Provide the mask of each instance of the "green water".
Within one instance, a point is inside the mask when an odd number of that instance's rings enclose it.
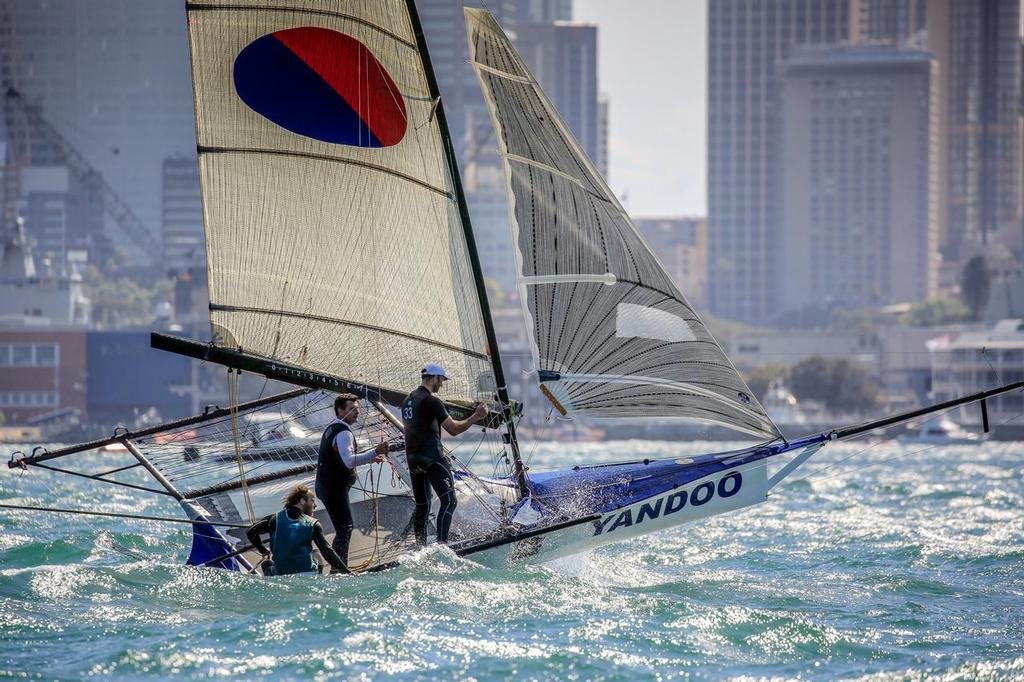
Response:
[[[611,546],[550,565],[487,569],[434,547],[413,556],[400,568],[371,576],[265,579],[181,566],[190,544],[186,526],[0,511],[0,676],[55,679],[167,677],[261,679],[303,678],[642,679],[1024,679],[1024,444],[998,443],[975,447],[933,447],[853,444],[829,446],[794,479],[855,454],[812,480],[795,482],[759,507]],[[0,476],[0,500],[154,514],[179,515],[173,501],[40,471],[21,475],[4,469]],[[642,457],[677,456],[709,450],[709,444],[625,443],[540,445],[532,463],[554,466]],[[109,549],[113,541],[138,553],[135,559]]]

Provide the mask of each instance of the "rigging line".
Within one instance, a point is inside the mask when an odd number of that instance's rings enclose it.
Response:
[[[996,379],[998,384],[1001,385],[1007,383],[1002,380],[1002,378],[999,373],[994,367],[988,357],[987,348],[983,346],[981,352],[981,356],[985,360]]]
[[[240,524],[229,522],[183,519],[172,517],[142,515],[112,512],[103,512],[99,511],[27,505],[19,505],[0,503],[0,508],[18,511],[34,511],[60,513],[76,515],[92,516],[163,522],[195,525],[200,524],[238,528],[248,528],[250,524]]]
[[[250,524],[255,523],[256,519],[246,479],[244,466],[241,451],[240,435],[238,425],[238,407],[240,372],[235,373],[229,367],[228,372],[228,383],[232,430],[236,458],[241,486]]]
[[[501,524],[505,520],[494,510],[490,506],[478,491],[471,484],[467,488],[472,496],[478,501],[483,509],[492,516],[494,520]],[[463,462],[452,456],[453,461],[455,461],[469,477],[471,481],[478,483],[485,491],[490,492],[486,483],[479,478],[476,474],[469,470]]]
[[[55,472],[89,479],[110,484],[157,494],[174,497],[168,491],[115,480],[104,478],[98,475],[92,475],[56,467],[39,463],[32,463],[27,465]]]

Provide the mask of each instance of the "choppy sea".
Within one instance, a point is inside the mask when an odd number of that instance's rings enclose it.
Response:
[[[423,550],[397,569],[361,577],[260,578],[183,566],[191,539],[187,526],[0,510],[0,677],[55,679],[116,678],[324,679],[329,678],[635,680],[686,679],[743,679],[998,680],[1024,677],[1024,442],[948,447],[855,443],[829,446],[761,506],[648,536],[550,564],[488,569],[437,548]],[[0,501],[179,516],[174,501],[41,471],[23,474],[0,471]],[[594,444],[538,444],[532,464],[545,466],[706,453],[713,445],[631,441]],[[134,557],[111,549],[114,544],[132,549]]]

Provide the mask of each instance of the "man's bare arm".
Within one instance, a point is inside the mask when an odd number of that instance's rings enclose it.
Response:
[[[486,404],[480,402],[477,406],[472,415],[462,420],[454,420],[449,416],[441,425],[449,435],[456,436],[466,431],[473,425],[481,421],[486,418],[488,411]]]

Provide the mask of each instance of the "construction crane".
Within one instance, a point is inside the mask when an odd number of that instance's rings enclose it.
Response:
[[[4,121],[8,135],[6,169],[4,180],[2,216],[5,225],[13,224],[20,194],[20,169],[33,164],[34,148],[38,134],[47,150],[42,161],[48,165],[59,163],[86,186],[94,187],[98,190],[104,211],[128,238],[146,254],[159,254],[159,246],[153,235],[125,201],[113,190],[100,173],[86,159],[42,114],[38,106],[31,105],[18,90],[7,86],[4,95]]]

